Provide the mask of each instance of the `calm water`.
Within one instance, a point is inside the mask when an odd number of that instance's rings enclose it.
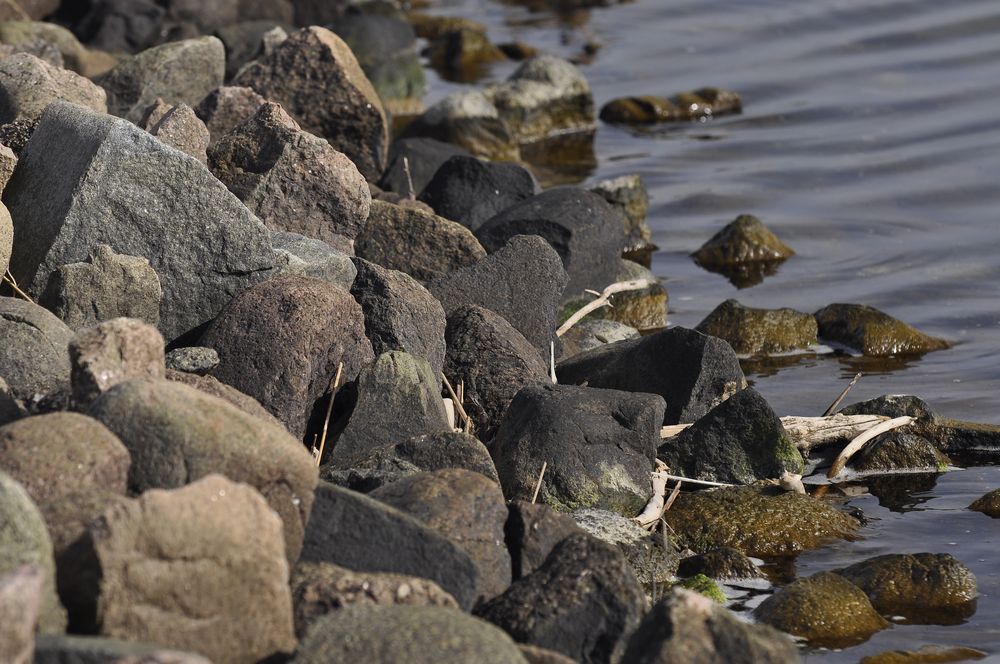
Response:
[[[670,293],[670,324],[694,326],[721,301],[734,296],[746,305],[814,311],[831,302],[856,302],[874,305],[926,331],[956,341],[955,348],[884,368],[831,357],[804,358],[751,378],[780,414],[819,414],[859,368],[872,371],[853,391],[850,401],[890,392],[919,394],[941,412],[956,417],[1000,423],[1000,254],[1000,2],[992,0],[879,1],[875,0],[779,1],[649,0],[562,15],[531,11],[524,2],[485,0],[436,1],[432,12],[467,16],[486,23],[495,42],[517,39],[566,57],[578,54],[589,40],[604,44],[592,63],[580,66],[592,85],[597,107],[614,97],[635,94],[669,95],[707,85],[728,87],[743,94],[744,114],[642,133],[601,125],[596,138],[598,165],[588,180],[641,173],[652,197],[650,222],[661,250],[653,257],[653,271],[665,279]],[[1000,485],[1000,469],[977,468],[946,475],[914,497],[916,508],[892,512],[870,495],[851,502],[874,518],[862,542],[836,546],[799,558],[799,574],[842,565],[879,553],[927,550],[952,553],[976,571],[982,593],[977,614],[964,625],[945,627],[897,626],[844,653],[810,653],[809,660],[848,661],[882,649],[935,643],[977,646],[1000,656],[1000,523],[962,509],[975,497]],[[740,213],[756,214],[798,253],[775,274],[753,288],[738,290],[723,277],[703,271],[687,255]],[[431,75],[430,102],[457,88]],[[495,66],[484,80],[504,79],[514,65]]]

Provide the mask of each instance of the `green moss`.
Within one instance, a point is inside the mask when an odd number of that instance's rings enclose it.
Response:
[[[696,575],[680,582],[676,585],[698,593],[720,604],[726,603],[726,597],[716,582],[705,575],[700,573]]]
[[[787,435],[787,433],[782,433],[774,450],[774,453],[778,461],[787,471],[798,474],[802,474],[804,467],[804,463],[802,455]]]

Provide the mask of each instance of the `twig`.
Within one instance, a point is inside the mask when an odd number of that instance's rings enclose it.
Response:
[[[737,485],[725,483],[700,480],[693,479],[666,473],[654,473],[662,476],[666,479],[685,482],[698,485],[717,487],[732,487]]]
[[[464,387],[464,379],[459,381],[458,394],[460,403],[464,409],[465,390]],[[463,432],[467,434],[471,434],[472,420],[467,414],[466,415],[463,427]]]
[[[823,416],[828,416],[832,414],[844,399],[849,392],[858,382],[861,378],[863,374],[859,371],[830,406],[824,411]]]
[[[330,391],[330,396],[324,420],[324,423],[318,449],[314,448],[316,465],[320,465],[328,433],[329,424],[331,417],[334,400],[339,387],[343,368],[343,362],[340,362],[334,379],[331,384]]]
[[[34,304],[34,302],[31,297],[26,294],[18,285],[15,279],[8,269],[3,276],[2,280],[10,285],[14,292],[28,302]]]
[[[543,461],[543,464],[535,487],[531,503],[535,504],[542,485],[542,483],[547,467],[547,461]]]
[[[403,166],[405,177],[406,175],[408,190],[408,197],[411,201],[415,199],[415,193],[409,164],[408,157],[404,156],[403,159]]]
[[[682,484],[682,481],[678,480],[675,485],[670,495],[667,499],[664,505],[662,512],[665,513],[670,509],[677,498],[679,496]]]
[[[557,384],[556,367],[555,362],[554,341],[550,343],[550,377],[553,384]]]
[[[879,435],[900,427],[910,424],[914,418],[907,416],[901,416],[881,423],[869,429],[852,440],[839,454],[828,471],[827,477],[832,479],[842,471],[848,460],[868,442]]]
[[[617,293],[644,289],[654,284],[650,279],[639,279],[614,283],[606,287],[596,299],[582,307],[566,320],[556,331],[557,337],[561,337],[574,325],[591,312],[605,306],[610,306],[610,296]],[[592,293],[595,291],[587,291]]]
[[[471,431],[471,419],[465,410],[455,391],[447,377],[443,373],[441,374],[445,386],[452,400],[462,424],[463,431]]]

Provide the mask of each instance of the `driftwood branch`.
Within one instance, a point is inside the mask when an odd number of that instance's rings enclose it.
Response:
[[[442,373],[441,375],[445,386],[452,401],[454,408],[457,412],[461,430],[467,433],[471,432],[471,418],[465,410],[461,399],[459,398],[447,377]]]
[[[320,465],[327,438],[329,425],[332,413],[335,397],[339,388],[343,367],[343,362],[339,362],[335,377],[330,385],[330,395],[326,412],[321,436],[318,447],[313,449],[316,466]]]
[[[667,479],[664,473],[657,472],[651,473],[652,494],[649,500],[640,514],[633,518],[641,527],[648,528],[654,525],[661,517],[664,509],[666,493]]]
[[[867,443],[879,435],[900,427],[910,424],[914,418],[907,416],[903,416],[885,421],[869,429],[852,440],[837,457],[827,473],[827,477],[832,479],[842,471],[849,459]]]
[[[814,448],[856,438],[862,433],[888,420],[887,417],[875,415],[844,415],[838,414],[824,417],[785,416],[780,419],[791,441],[802,452],[807,452]],[[690,426],[692,424],[665,425],[661,429],[661,439],[671,438]]]
[[[590,313],[604,306],[610,306],[610,297],[617,293],[643,289],[652,286],[653,282],[648,279],[639,279],[614,283],[605,288],[596,299],[583,306],[571,316],[557,330],[555,334],[559,337],[563,336],[570,328]]]

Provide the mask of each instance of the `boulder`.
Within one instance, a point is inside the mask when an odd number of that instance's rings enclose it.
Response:
[[[148,109],[145,117],[140,121],[139,126],[158,138],[162,142],[193,157],[202,163],[207,163],[207,151],[210,140],[209,132],[206,126],[198,117],[190,105],[183,103],[169,105],[158,98],[152,108],[156,108],[159,103],[166,107],[165,112],[151,116]]]
[[[332,32],[315,24],[293,33],[268,56],[245,67],[233,81],[233,85],[250,87],[269,100],[280,103],[306,131],[328,140],[333,147],[348,156],[367,180],[375,181],[386,165],[386,152],[388,144],[388,123],[378,96],[347,44]]]
[[[563,349],[562,359],[566,359],[587,351],[615,342],[640,338],[640,332],[633,327],[611,320],[585,318],[566,331],[561,338]]]
[[[951,343],[945,340],[929,336],[871,306],[852,304],[832,304],[814,313],[820,338],[842,344],[867,356],[881,357],[918,354],[951,347]]]
[[[155,328],[136,319],[116,318],[79,332],[69,343],[72,392],[75,406],[84,411],[101,395],[119,383],[135,379],[161,379],[165,377],[164,338]]]
[[[919,435],[914,435],[896,430],[879,436],[867,444],[850,459],[848,466],[852,472],[862,474],[876,474],[922,472],[946,472],[951,465],[951,461],[946,455],[936,448],[933,442]]]
[[[1000,518],[1000,489],[996,489],[985,494],[974,501],[969,505],[968,509],[980,512],[994,518]]]
[[[336,248],[350,252],[355,238],[362,230],[368,217],[371,199],[366,181],[348,157],[335,149],[325,140],[301,130],[297,123],[276,103],[266,103],[259,106],[255,114],[216,143],[210,151],[209,165],[213,173],[272,230],[297,233],[324,241]]]
[[[196,160],[168,147],[130,123],[63,103],[48,106],[29,145],[23,151],[15,174],[3,195],[15,221],[15,231],[33,239],[20,243],[10,269],[19,282],[36,297],[42,293],[54,269],[85,258],[101,244],[107,244],[117,253],[147,258],[160,279],[163,296],[160,312],[160,331],[171,341],[212,319],[235,294],[266,278],[275,260],[266,228]]]
[[[537,498],[561,511],[589,507],[605,509],[631,517],[640,512],[650,496],[650,476],[664,408],[663,400],[655,395],[563,385],[547,385],[523,387],[512,401],[489,446],[507,499],[532,499],[543,463],[548,465]]]
[[[501,118],[497,108],[482,91],[475,90],[463,90],[449,95],[429,108],[409,124],[402,134],[403,138],[424,137],[458,145],[474,155],[481,156],[497,161],[519,161],[520,153],[517,142],[510,129]]]
[[[44,575],[39,567],[32,565],[25,565],[16,569],[0,574],[0,660],[12,664],[30,664],[33,660],[35,633],[40,614],[43,592]]]
[[[889,554],[873,557],[847,567],[836,572],[862,590],[879,613],[887,615],[902,615],[917,623],[932,623],[955,624],[963,619],[954,615],[974,601],[978,595],[976,579],[969,568],[949,554],[918,553],[914,554]]]
[[[721,273],[739,288],[755,285],[776,271],[778,265],[796,252],[786,245],[756,217],[751,215],[741,215],[715,234],[692,255],[698,264],[709,271]]]
[[[271,233],[272,243],[276,253],[283,257],[286,262],[278,269],[281,274],[291,274],[319,279],[329,282],[346,290],[350,289],[357,275],[357,271],[349,254],[338,250],[323,241],[298,234],[277,231]]]
[[[0,125],[20,120],[38,120],[46,106],[54,101],[64,101],[89,108],[99,113],[107,113],[106,96],[104,90],[79,74],[52,65],[28,53],[20,53],[0,59]]]
[[[555,547],[541,567],[517,581],[503,594],[487,603],[477,611],[478,615],[502,628],[517,641],[551,649],[584,664],[622,662],[627,640],[638,626],[647,607],[645,594],[624,558],[616,548],[585,534],[576,534],[568,537]]]
[[[125,640],[148,640],[173,648],[196,651],[221,664],[260,660],[276,653],[293,651],[296,644],[293,632],[292,609],[281,521],[264,499],[253,488],[218,475],[210,475],[182,488],[170,491],[150,490],[129,503],[112,507],[91,525],[90,532],[100,575],[101,634]]]
[[[742,101],[740,95],[734,92],[719,88],[708,87],[682,93],[670,98],[646,95],[617,98],[608,102],[601,108],[600,119],[605,122],[614,124],[645,125],[665,122],[709,119],[715,116],[742,112]]]
[[[224,86],[215,89],[206,95],[194,108],[196,114],[205,124],[209,131],[211,147],[237,127],[252,118],[260,106],[268,101],[249,87],[231,86]]]
[[[747,385],[733,349],[722,340],[680,327],[674,327],[636,339],[608,344],[569,358],[557,365],[557,374],[561,383],[570,384],[586,383],[594,387],[660,394],[667,403],[663,424],[689,423],[698,420],[710,410]]]
[[[157,645],[92,636],[47,635],[36,638],[34,664],[104,664],[111,662],[118,664],[213,664],[208,659],[197,654],[172,650]],[[138,0],[126,0],[132,2]]]
[[[212,373],[215,377],[255,398],[287,427],[299,439],[305,438],[318,401],[322,400],[325,413],[325,397],[342,361],[342,385],[355,380],[362,368],[374,358],[371,345],[364,333],[364,319],[362,309],[347,291],[322,280],[295,276],[283,276],[264,283],[237,296],[212,323],[201,340],[201,344],[215,349],[220,355],[220,364]],[[246,362],[245,357],[256,357],[253,363]]]
[[[817,343],[817,324],[813,316],[787,308],[775,309],[756,309],[744,306],[734,299],[728,299],[715,308],[695,329],[702,333],[720,338],[728,342],[739,355],[763,355],[781,353],[804,348]]]
[[[679,564],[677,574],[682,577],[691,577],[701,574],[713,579],[726,581],[764,578],[764,575],[750,558],[738,550],[730,547],[721,547],[682,559]]]
[[[133,380],[118,385],[102,395],[91,407],[89,414],[107,426],[128,448],[132,461],[129,471],[129,490],[136,494],[154,488],[172,489],[184,486],[209,474],[218,473],[255,487],[283,520],[287,555],[291,562],[297,558],[310,511],[317,473],[313,460],[303,446],[280,427],[250,415],[225,401],[178,382],[162,380]]]
[[[508,506],[508,517],[505,527],[505,537],[512,561],[512,577],[514,581],[530,574],[540,567],[557,544],[570,535],[585,532],[569,514],[557,512],[545,504],[537,504],[522,500],[512,500]]]
[[[48,311],[39,306],[17,298],[0,297],[0,336],[4,341],[5,352],[0,353],[0,374],[8,384],[11,397],[29,402],[36,394],[47,394],[69,388],[70,363],[67,349],[73,334],[65,324]]]
[[[626,238],[624,252],[625,257],[643,264],[649,267],[648,256],[656,247],[652,243],[652,231],[646,221],[649,205],[649,196],[640,176],[636,174],[631,174],[597,182],[590,190],[599,195],[621,213],[623,220],[623,226]],[[647,260],[639,260],[643,256]]]
[[[469,152],[459,146],[430,138],[416,137],[396,139],[390,146],[388,154],[388,165],[377,183],[381,189],[402,195],[414,197],[422,192],[440,167],[453,156],[469,156]]]
[[[168,368],[166,372],[167,380],[184,384],[210,395],[224,400],[251,416],[264,420],[280,428],[284,428],[283,424],[266,410],[257,400],[230,386],[220,382],[209,374],[203,376],[179,371]]]
[[[431,206],[438,215],[460,223],[475,232],[482,224],[504,210],[534,195],[538,186],[532,173],[518,164],[486,161],[470,156],[453,156],[442,164],[420,193],[419,199]]]
[[[219,355],[214,349],[198,346],[177,348],[166,353],[165,360],[166,368],[173,371],[189,373],[204,376],[219,364]]]
[[[619,549],[631,567],[638,581],[645,586],[669,586],[678,567],[678,555],[666,538],[655,537],[648,531],[638,525],[633,519],[604,510],[582,508],[573,511],[570,515],[582,529],[594,537]]]
[[[433,471],[454,468],[460,468],[479,473],[499,485],[499,480],[493,462],[485,445],[474,436],[464,433],[448,431],[416,436],[406,441],[374,449],[367,456],[353,464],[353,469],[398,469],[400,478],[421,471]]]

